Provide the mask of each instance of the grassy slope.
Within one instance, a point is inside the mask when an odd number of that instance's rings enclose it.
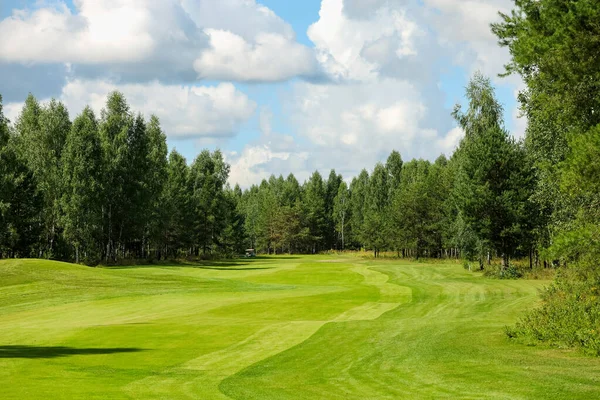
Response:
[[[540,282],[487,280],[464,271],[460,266],[449,264],[430,265],[388,261],[371,262],[352,258],[272,258],[197,266],[189,265],[96,269],[38,260],[0,261],[0,383],[4,398],[110,398],[297,399],[474,398],[596,398],[600,396],[600,360],[582,357],[570,351],[535,348],[509,343],[503,336],[502,326],[513,322],[523,309],[534,305]]]

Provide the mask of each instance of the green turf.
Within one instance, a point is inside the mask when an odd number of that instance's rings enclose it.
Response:
[[[600,399],[600,359],[582,357],[578,352],[520,345],[507,341],[501,329],[537,302],[537,291],[544,282],[491,280],[465,271],[459,264],[443,263],[428,264],[399,261],[369,261],[350,257],[310,256],[269,258],[224,262],[97,269],[39,260],[0,260],[0,398],[5,399],[110,399],[128,398],[153,399],[413,399],[417,398],[524,399]]]

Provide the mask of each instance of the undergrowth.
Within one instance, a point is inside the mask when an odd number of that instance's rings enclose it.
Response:
[[[578,268],[577,270],[569,269],[563,269],[558,272],[554,282],[541,292],[541,305],[527,314],[512,327],[506,327],[505,332],[509,338],[531,345],[543,343],[562,348],[578,347],[588,354],[600,357],[600,274],[595,268]]]

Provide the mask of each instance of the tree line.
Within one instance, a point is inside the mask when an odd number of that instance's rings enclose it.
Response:
[[[27,99],[20,115],[12,125],[3,115],[0,102],[0,256],[5,257],[38,257],[99,263],[103,261],[108,263],[127,258],[174,258],[183,255],[198,255],[213,252],[217,248],[224,253],[232,252],[234,246],[240,245],[241,220],[236,211],[238,193],[226,186],[229,169],[220,152],[202,151],[190,166],[177,151],[168,152],[165,135],[157,118],[153,116],[147,121],[139,114],[132,112],[122,94],[115,92],[110,95],[99,117],[88,107],[71,122],[66,106],[54,100],[42,106],[31,94]]]
[[[99,117],[88,106],[72,122],[65,106],[56,100],[42,105],[30,94],[16,122],[7,121],[0,110],[0,257],[41,257],[90,262],[112,262],[128,258],[172,258],[190,256],[228,256],[242,253],[248,246],[266,253],[313,253],[333,249],[367,249],[376,256],[385,250],[409,257],[460,257],[477,260],[482,268],[494,257],[500,257],[506,267],[512,257],[529,257],[530,263],[563,264],[600,254],[598,227],[600,221],[599,182],[600,70],[596,47],[598,7],[588,0],[562,2],[524,0],[516,3],[516,9],[491,28],[502,46],[509,47],[512,57],[506,73],[518,73],[527,85],[518,98],[528,121],[525,139],[517,142],[504,127],[503,111],[489,79],[476,73],[466,87],[467,108],[456,107],[452,114],[465,135],[451,157],[441,156],[433,162],[422,160],[403,161],[400,154],[393,150],[386,161],[348,180],[332,170],[326,178],[316,171],[302,184],[293,174],[266,179],[246,190],[228,185],[229,167],[220,151],[203,151],[190,163],[174,150],[169,154],[160,121],[154,115],[148,120],[131,110],[122,93],[111,93]]]
[[[509,258],[533,253],[536,209],[529,200],[533,189],[533,170],[524,143],[514,141],[503,126],[502,110],[489,79],[477,74],[467,88],[468,110],[455,109],[454,116],[467,135],[451,158],[441,156],[434,162],[415,160],[404,162],[398,151],[392,151],[385,163],[378,163],[370,172],[365,169],[348,183],[333,169],[326,179],[317,171],[301,184],[292,173],[286,178],[273,176],[245,190],[228,185],[229,167],[220,151],[202,151],[190,164],[175,150],[168,154],[165,135],[156,116],[148,120],[132,111],[121,93],[110,94],[98,118],[88,106],[71,122],[66,106],[55,100],[42,105],[30,94],[17,120],[12,124],[0,113],[1,210],[0,253],[3,257],[40,257],[96,263],[125,259],[232,256],[250,247],[266,253],[314,253],[327,250],[368,249],[377,257],[384,250],[406,257],[468,257],[484,263],[484,259],[500,254],[507,263]]]

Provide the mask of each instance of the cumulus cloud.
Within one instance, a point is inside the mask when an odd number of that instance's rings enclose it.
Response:
[[[308,153],[277,152],[267,145],[249,145],[244,148],[241,154],[233,153],[229,153],[226,157],[226,161],[231,164],[230,175],[229,180],[231,184],[238,184],[244,188],[260,183],[263,179],[267,179],[271,174],[281,174],[286,175],[292,172],[300,182],[307,177],[306,168],[306,164],[308,157]]]
[[[363,19],[351,19],[344,12],[344,0],[323,0],[321,6],[320,19],[308,28],[308,36],[315,44],[319,60],[329,74],[339,80],[352,80],[365,81],[377,78],[382,58],[392,57],[398,59],[407,58],[416,54],[413,41],[419,34],[419,27],[407,17],[404,9],[384,6],[374,11]]]
[[[386,79],[377,82],[348,85],[316,85],[308,83],[296,83],[295,88],[295,99],[291,105],[294,123],[302,135],[318,146],[342,152],[350,157],[338,159],[343,165],[355,164],[358,169],[370,165],[387,156],[393,148],[411,156],[418,157],[439,153],[441,149],[435,146],[438,135],[437,126],[426,118],[431,114],[417,87],[406,81]]]
[[[131,84],[119,85],[105,81],[90,81],[74,80],[65,84],[59,99],[65,103],[73,117],[79,113],[88,105],[99,115],[106,102],[107,95],[116,89],[124,94],[132,110],[148,116],[155,114],[160,118],[163,129],[170,138],[228,138],[236,135],[242,124],[253,116],[257,104],[229,83],[223,83],[213,87],[201,86],[191,87],[172,85],[163,85],[157,82],[146,84]],[[18,115],[23,103],[8,103],[7,114],[14,121]]]
[[[63,2],[47,4],[31,9],[15,10],[12,16],[0,21],[0,37],[11,39],[0,41],[0,63],[14,63],[71,64],[71,75],[88,79],[105,78],[127,82],[136,82],[158,80],[165,82],[184,81],[191,82],[199,78],[244,81],[282,81],[298,76],[314,76],[317,72],[317,64],[311,49],[297,43],[292,27],[268,9],[252,0],[116,0],[107,1],[77,0],[75,13]]]
[[[181,0],[182,6],[198,26],[208,28],[233,32],[247,40],[251,40],[260,33],[267,32],[275,33],[290,39],[294,38],[295,34],[290,24],[283,20],[267,7],[258,3],[254,0]]]
[[[455,61],[469,67],[471,72],[478,70],[489,76],[496,78],[499,73],[503,72],[503,67],[509,59],[509,54],[507,48],[500,48],[497,44],[497,38],[491,33],[490,23],[500,22],[499,11],[506,13],[514,7],[512,0],[424,0],[424,4],[433,11],[427,14],[427,20],[434,28],[438,34],[439,41],[442,46],[450,48],[455,54]],[[514,84],[519,81],[515,79],[510,83]]]
[[[325,174],[331,167],[348,177],[385,159],[392,149],[400,150],[404,158],[420,157],[433,159],[441,153],[451,154],[464,134],[454,125],[439,83],[448,67],[463,69],[466,75],[477,69],[494,78],[508,59],[507,51],[498,48],[488,24],[498,19],[497,11],[511,9],[512,0],[322,0],[318,19],[306,31],[315,48],[299,44],[292,26],[256,0],[74,0],[74,11],[61,0],[37,2],[30,10],[18,10],[0,23],[0,42],[0,87],[5,94],[6,114],[15,118],[28,90],[43,99],[55,96],[65,101],[74,114],[90,103],[97,112],[103,107],[107,93],[115,89],[124,92],[134,110],[157,114],[171,138],[193,137],[216,146],[228,142],[252,117],[258,105],[228,82],[213,86],[197,86],[199,80],[269,83],[301,78],[279,93],[290,131],[283,133],[273,128],[273,114],[263,108],[259,118],[261,137],[244,145],[239,153],[224,152],[232,166],[232,180],[247,186],[273,174],[294,172],[301,180],[316,168]],[[516,119],[516,112],[509,113],[519,137],[526,121]],[[500,81],[514,88],[519,84],[518,77]],[[260,93],[254,86],[250,93]]]
[[[496,74],[508,58],[498,52],[495,40],[489,30],[489,23],[496,19],[498,10],[509,1],[493,0],[494,4],[480,0],[470,0],[466,5],[454,0],[365,0],[322,0],[319,18],[308,30],[308,36],[314,42],[319,61],[335,82],[315,84],[300,81],[293,85],[294,90],[287,100],[287,109],[298,136],[303,137],[307,154],[306,169],[325,172],[332,167],[349,176],[355,175],[364,167],[371,168],[376,162],[384,160],[393,149],[399,150],[405,158],[424,158],[432,160],[441,154],[450,155],[458,145],[465,132],[456,127],[438,81],[448,65],[464,66],[467,74],[478,68],[489,74]]]
[[[31,10],[16,10],[12,16],[0,22],[0,37],[11,39],[0,41],[0,60],[9,62],[74,63],[90,64],[119,63],[133,64],[153,58],[160,58],[162,51],[173,51],[173,55],[192,47],[200,48],[206,44],[206,38],[195,26],[176,0],[147,1],[133,0],[118,0],[106,1],[80,0],[75,2],[79,12],[73,14],[65,3],[57,3],[53,6],[39,8]]]
[[[245,188],[257,183],[273,174],[286,176],[291,172],[301,181],[309,176],[311,153],[299,146],[291,135],[274,132],[272,128],[273,113],[268,109],[263,107],[260,114],[260,125],[261,135],[259,139],[252,143],[248,143],[240,153],[234,152],[226,153],[226,159],[231,165],[230,176],[229,180],[232,185],[238,183]]]
[[[194,67],[199,77],[225,80],[262,82],[277,81],[283,81],[295,76],[304,76],[308,77],[316,75],[317,67],[316,60],[311,50],[277,33],[258,33],[252,42],[248,42],[243,37],[226,30],[207,29],[206,33],[210,36],[210,49],[203,52],[201,56],[194,62]]]

